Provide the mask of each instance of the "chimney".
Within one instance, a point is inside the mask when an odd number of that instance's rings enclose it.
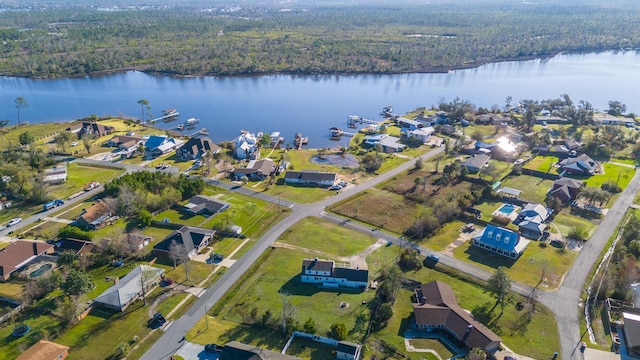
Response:
[[[470,334],[473,328],[473,325],[468,325],[464,335],[461,341],[466,343],[466,341]]]

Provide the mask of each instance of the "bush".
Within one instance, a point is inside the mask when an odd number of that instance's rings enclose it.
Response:
[[[572,229],[568,235],[569,238],[572,238],[578,240],[583,240],[581,241],[587,240],[588,236],[588,234],[587,230],[582,227],[576,227]]]
[[[69,238],[73,238],[83,240],[92,240],[93,234],[89,232],[81,230],[80,228],[68,225],[58,230],[58,238],[60,239]]]
[[[509,224],[511,221],[511,219],[505,216],[495,215],[493,215],[492,220],[492,222],[497,224],[505,226]]]
[[[623,190],[622,189],[617,183],[611,182],[606,182],[601,185],[601,189],[613,194],[618,193],[619,193]]]

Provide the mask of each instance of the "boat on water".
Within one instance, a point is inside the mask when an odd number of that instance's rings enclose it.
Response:
[[[209,135],[209,131],[205,128],[202,128],[199,132],[200,135]]]
[[[188,119],[187,119],[185,124],[188,125],[194,125],[198,123],[199,123],[200,120],[196,118],[190,118]]]
[[[174,114],[178,111],[177,110],[176,108],[169,108],[171,109],[166,109],[162,111],[165,116]]]
[[[182,124],[180,124],[176,126],[175,129],[176,130],[180,131],[184,130],[185,126]]]

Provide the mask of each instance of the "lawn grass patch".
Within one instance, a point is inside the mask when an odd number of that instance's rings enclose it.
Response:
[[[67,181],[61,184],[51,186],[49,194],[51,198],[60,199],[66,199],[71,195],[84,190],[84,185],[92,181],[96,181],[102,184],[106,183],[124,173],[124,169],[109,167],[102,167],[80,164],[72,162],[67,165]]]
[[[459,220],[453,220],[443,226],[432,235],[420,241],[419,244],[433,250],[438,251],[443,251],[453,242],[460,236],[461,229],[466,223]]]
[[[24,235],[29,238],[38,239],[57,239],[58,230],[67,225],[59,222],[51,221],[45,221],[43,222],[39,222],[33,225],[36,225],[25,231]]]
[[[229,257],[231,253],[237,249],[241,245],[244,240],[236,237],[224,237],[219,239],[213,244],[214,252],[217,254],[221,254],[226,257]]]
[[[416,338],[409,340],[410,344],[414,347],[418,349],[432,349],[438,353],[442,359],[448,359],[457,354],[455,354],[448,350],[448,349],[443,343],[436,339],[421,339]]]
[[[343,227],[316,217],[307,217],[290,228],[285,231],[279,240],[280,242],[312,250],[324,251],[336,256],[349,256],[354,255],[364,250],[369,246],[375,243],[376,239],[373,237],[351,229]]]
[[[175,205],[171,207],[171,208],[161,212],[154,216],[154,220],[159,221],[165,221],[165,219],[168,219],[170,223],[177,224],[187,225],[192,226],[197,226],[205,221],[209,218],[201,215],[197,215],[182,209],[180,205]]]
[[[545,173],[549,173],[556,174],[558,169],[552,166],[558,162],[559,158],[554,156],[546,156],[538,155],[532,159],[527,163],[523,167],[523,168],[541,172]]]
[[[273,185],[269,185],[265,182],[264,182],[256,187],[256,191],[260,191],[272,196],[300,203],[312,203],[320,201],[334,195],[335,191],[331,191],[324,187],[310,186],[294,184],[285,184],[283,175]]]
[[[23,292],[24,284],[20,283],[15,280],[11,280],[7,282],[0,283],[0,296],[16,300],[20,300]]]
[[[516,189],[521,191],[520,199],[523,199],[534,202],[544,204],[548,191],[553,186],[553,181],[523,174],[522,175],[516,176],[511,175],[502,181],[502,186]]]
[[[570,268],[573,262],[577,256],[577,252],[567,249],[561,249],[551,246],[540,246],[540,242],[535,241],[531,241],[528,247],[524,252],[519,259],[515,260],[485,250],[471,245],[471,242],[466,242],[455,249],[453,253],[455,258],[465,261],[490,271],[494,271],[500,266],[504,266],[512,280],[533,287],[537,285],[540,280],[543,267],[546,266],[545,276],[546,280],[541,286],[544,289],[554,289],[559,286],[563,277]]]
[[[564,211],[563,211],[554,218],[553,222],[557,227],[563,237],[567,237],[572,229],[581,227],[587,231],[589,238],[593,233],[598,225],[594,220],[585,219],[578,216],[572,215]]]
[[[182,301],[186,298],[189,294],[183,292],[179,292],[171,295],[167,298],[159,303],[155,311],[160,313],[164,316],[167,317],[170,312]],[[172,319],[176,318],[175,314],[172,314],[171,320]]]
[[[7,322],[0,324],[0,354],[3,359],[13,359],[17,358],[19,354],[29,347],[34,344],[45,336],[48,336],[54,339],[59,332],[61,327],[61,322],[57,317],[50,315],[46,315],[32,311],[25,311],[19,315],[16,323]],[[22,337],[14,337],[12,333],[16,325],[23,323],[30,327],[30,332]]]
[[[203,317],[187,332],[186,339],[191,342],[204,345],[204,344],[213,343],[223,344],[230,341],[236,341],[278,352],[283,348],[289,337],[282,336],[282,332],[274,332],[270,330],[242,324],[217,317],[208,316],[207,320]]]
[[[325,344],[304,338],[296,337],[291,343],[285,354],[303,359],[326,360],[332,360],[336,359],[336,348],[328,344]]]
[[[603,163],[604,174],[597,174],[592,176],[585,180],[586,185],[600,188],[602,184],[608,182],[612,182],[617,184],[624,190],[628,185],[632,179],[635,174],[635,169],[624,166],[619,165],[610,163]]]

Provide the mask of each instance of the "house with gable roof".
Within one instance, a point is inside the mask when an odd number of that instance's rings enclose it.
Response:
[[[479,234],[472,238],[472,245],[486,250],[515,260],[519,258],[527,247],[530,241],[522,238],[516,232],[503,228],[492,225],[487,225]]]
[[[521,210],[514,221],[514,224],[518,225],[521,234],[526,237],[536,240],[540,239],[542,237],[547,226],[546,221],[548,217],[552,214],[552,210],[540,204],[532,203],[528,203]]]
[[[549,192],[549,196],[555,197],[561,200],[565,204],[572,202],[576,199],[580,191],[584,187],[585,183],[579,180],[566,177],[561,178],[556,180],[553,185],[551,191]]]
[[[100,200],[95,203],[88,208],[83,210],[82,214],[76,219],[77,226],[85,230],[93,230],[98,229],[104,226],[107,221],[111,218],[112,214],[112,210],[107,206],[105,202]]]
[[[196,214],[200,214],[204,213],[215,214],[222,212],[230,208],[231,204],[213,197],[202,195],[195,195],[190,199],[188,204],[184,207],[190,212]]]
[[[41,340],[36,343],[27,349],[15,359],[17,360],[63,360],[67,358],[68,354],[69,347],[53,342],[45,340]]]
[[[323,172],[312,170],[307,170],[303,171],[287,171],[285,174],[285,183],[290,184],[310,185],[319,186],[324,186],[328,187],[334,185],[338,178],[336,173]]]
[[[190,226],[185,225],[171,233],[152,248],[154,252],[157,256],[171,257],[171,244],[174,242],[179,245],[184,245],[187,254],[190,259],[197,255],[199,251],[205,248],[212,241],[215,231],[213,230]]]
[[[258,160],[251,160],[246,168],[237,168],[233,170],[232,176],[234,180],[241,180],[245,176],[250,180],[263,180],[272,174],[275,169],[275,164],[273,160],[268,158]]]
[[[94,302],[103,306],[121,311],[125,311],[130,304],[143,295],[143,291],[148,291],[155,286],[164,270],[160,268],[153,267],[148,265],[139,265],[122,278],[116,281],[116,283],[97,297]]]
[[[175,150],[182,145],[185,141],[179,139],[163,136],[151,135],[145,143],[145,147],[149,154],[155,157],[165,154]]]
[[[444,330],[463,347],[468,349],[481,348],[488,352],[492,352],[500,348],[501,338],[484,325],[476,320],[458,305],[455,295],[449,285],[436,280],[422,285],[414,290],[416,301],[413,305],[416,327],[423,329]]]
[[[258,139],[254,134],[249,132],[243,131],[234,141],[236,154],[236,158],[239,159],[255,158],[255,153],[258,148]]]
[[[315,258],[316,259],[303,259],[301,281],[304,283],[311,283],[318,284],[323,287],[330,288],[342,288],[365,289],[368,287],[368,270],[358,268],[354,269],[342,267],[337,267],[334,261]]]
[[[220,151],[220,147],[216,144],[208,137],[192,137],[177,151],[178,155],[183,159],[188,160],[194,160],[200,158],[203,154],[207,153],[212,154],[216,154]]]
[[[469,173],[478,173],[483,167],[487,165],[487,164],[491,158],[489,155],[483,154],[478,154],[474,156],[466,159],[460,164],[467,169]]]
[[[42,255],[54,253],[53,252],[54,245],[48,244],[44,242],[38,241],[18,240],[8,245],[2,249],[0,249],[0,282],[5,282],[10,279],[13,273],[20,271],[26,267],[30,263],[37,259]]]
[[[597,171],[598,163],[587,155],[585,154],[581,154],[576,157],[570,157],[563,160],[558,163],[562,171],[568,174],[577,175],[589,176],[593,175]]]

